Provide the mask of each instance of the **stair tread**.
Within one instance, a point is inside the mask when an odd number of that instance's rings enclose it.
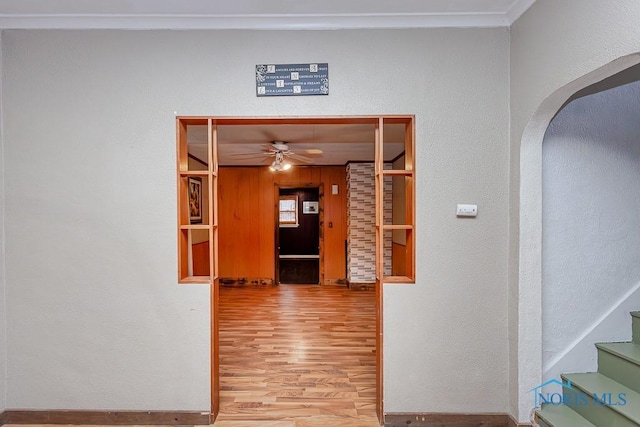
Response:
[[[621,343],[600,343],[596,344],[597,348],[608,352],[616,355],[628,361],[637,365],[640,365],[640,344],[635,343],[631,342],[625,342]]]
[[[564,405],[549,405],[545,404],[542,408],[536,411],[537,415],[546,423],[556,427],[597,427],[569,407]]]
[[[608,406],[613,410],[634,422],[640,424],[640,394],[602,374],[597,373],[587,373],[565,374],[561,375],[564,381],[570,380],[573,387],[581,390],[592,396],[595,393],[602,395],[606,393],[613,393],[614,397],[621,393],[625,393],[627,403],[623,406]]]

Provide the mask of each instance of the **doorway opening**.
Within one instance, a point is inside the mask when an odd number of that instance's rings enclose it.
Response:
[[[598,83],[638,64],[638,52],[620,57],[558,88],[541,102],[527,124],[520,139],[520,187],[518,236],[519,246],[516,251],[518,285],[516,290],[520,303],[518,310],[519,322],[517,361],[518,371],[518,415],[521,420],[528,419],[530,411],[529,400],[530,384],[543,382],[543,338],[541,318],[543,318],[542,287],[543,251],[543,232],[542,175],[543,169],[542,142],[551,122],[567,102],[594,89]]]
[[[321,251],[322,241],[320,233],[321,215],[322,211],[320,196],[320,187],[305,186],[290,188],[278,187],[278,211],[276,216],[275,233],[275,250],[276,258],[275,262],[276,284],[321,284],[321,270],[324,266]]]
[[[375,413],[380,422],[384,422],[382,378],[382,284],[415,283],[415,118],[411,116],[359,116],[353,117],[288,117],[266,118],[202,117],[177,117],[178,239],[178,281],[183,284],[202,283],[211,285],[211,416],[215,420],[220,408],[220,289],[230,271],[244,285],[266,285],[276,282],[276,234],[273,229],[280,193],[273,188],[297,188],[303,184],[319,189],[317,209],[312,203],[307,205],[308,212],[318,209],[319,229],[319,282],[326,282],[342,276],[359,263],[368,270],[375,285],[373,322],[368,323],[373,329],[375,368],[371,396],[375,396]],[[369,163],[373,165],[366,179],[375,191],[360,204],[352,197],[352,204],[368,211],[368,217],[376,219],[366,230],[373,229],[370,251],[373,256],[364,261],[349,251],[348,226],[354,226],[353,239],[362,238],[357,220],[350,221],[344,206],[348,205],[346,171],[350,163]],[[231,198],[237,202],[233,209],[223,208]],[[208,268],[195,268],[195,264],[208,262]],[[323,202],[323,189],[331,189],[330,194],[325,194]],[[335,263],[326,263],[330,253]],[[200,245],[196,258],[195,241]]]

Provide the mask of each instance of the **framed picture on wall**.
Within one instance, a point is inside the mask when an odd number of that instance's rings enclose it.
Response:
[[[193,224],[198,224],[202,223],[202,178],[198,177],[188,177],[188,182],[189,213],[190,223]]]
[[[303,214],[318,214],[319,211],[318,206],[318,202],[316,201],[303,201]]]

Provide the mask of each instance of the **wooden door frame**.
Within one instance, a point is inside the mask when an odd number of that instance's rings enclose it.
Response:
[[[299,189],[318,188],[319,213],[319,280],[320,286],[324,280],[324,236],[322,231],[322,227],[324,222],[324,183],[307,182],[303,183],[277,182],[274,185],[274,210],[274,252],[275,256],[274,261],[274,276],[275,284],[280,284],[279,275],[279,198],[281,189]]]

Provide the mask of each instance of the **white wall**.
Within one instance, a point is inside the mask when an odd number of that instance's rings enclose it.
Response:
[[[7,358],[6,335],[5,273],[5,246],[4,223],[4,202],[5,198],[4,193],[4,154],[2,108],[2,72],[3,68],[2,41],[2,33],[0,30],[0,413],[6,409],[6,393],[7,369],[6,362]]]
[[[188,55],[179,61],[153,33],[9,32],[4,33],[4,84],[3,88],[6,190],[6,239],[9,369],[7,408],[64,409],[208,410],[209,406],[209,292],[207,286],[178,286],[176,269],[175,168],[175,123],[172,112],[181,107],[177,81],[189,79]]]
[[[541,275],[541,235],[542,231],[541,190],[542,138],[549,122],[565,101],[578,90],[640,61],[637,56],[626,56],[640,51],[640,27],[636,24],[640,13],[640,3],[635,0],[622,0],[613,4],[596,0],[538,0],[511,28],[510,70],[511,104],[510,189],[509,288],[510,391],[512,412],[522,421],[527,419],[534,400],[527,391],[540,383],[542,374]]]
[[[543,367],[545,371],[598,319],[619,303],[619,299],[640,282],[640,230],[637,226],[637,214],[640,210],[640,82],[635,82],[574,100],[562,109],[550,124],[543,142],[542,171],[542,273]],[[623,324],[609,340],[622,340],[631,336],[631,319],[627,319],[626,329]],[[586,368],[595,369],[595,363]]]
[[[426,30],[294,32],[284,31],[157,32],[95,31],[7,31],[2,42],[5,53],[4,103],[6,168],[7,277],[10,408],[208,409],[209,341],[208,291],[205,287],[176,285],[175,188],[175,114],[250,116],[279,115],[354,115],[388,113],[417,114],[417,284],[384,286],[385,411],[502,412],[507,411],[507,315],[508,29]],[[255,97],[254,68],[256,63],[290,63],[326,60],[330,67],[330,96],[259,98]],[[455,204],[462,201],[478,203],[481,214],[474,220],[455,219]]]

